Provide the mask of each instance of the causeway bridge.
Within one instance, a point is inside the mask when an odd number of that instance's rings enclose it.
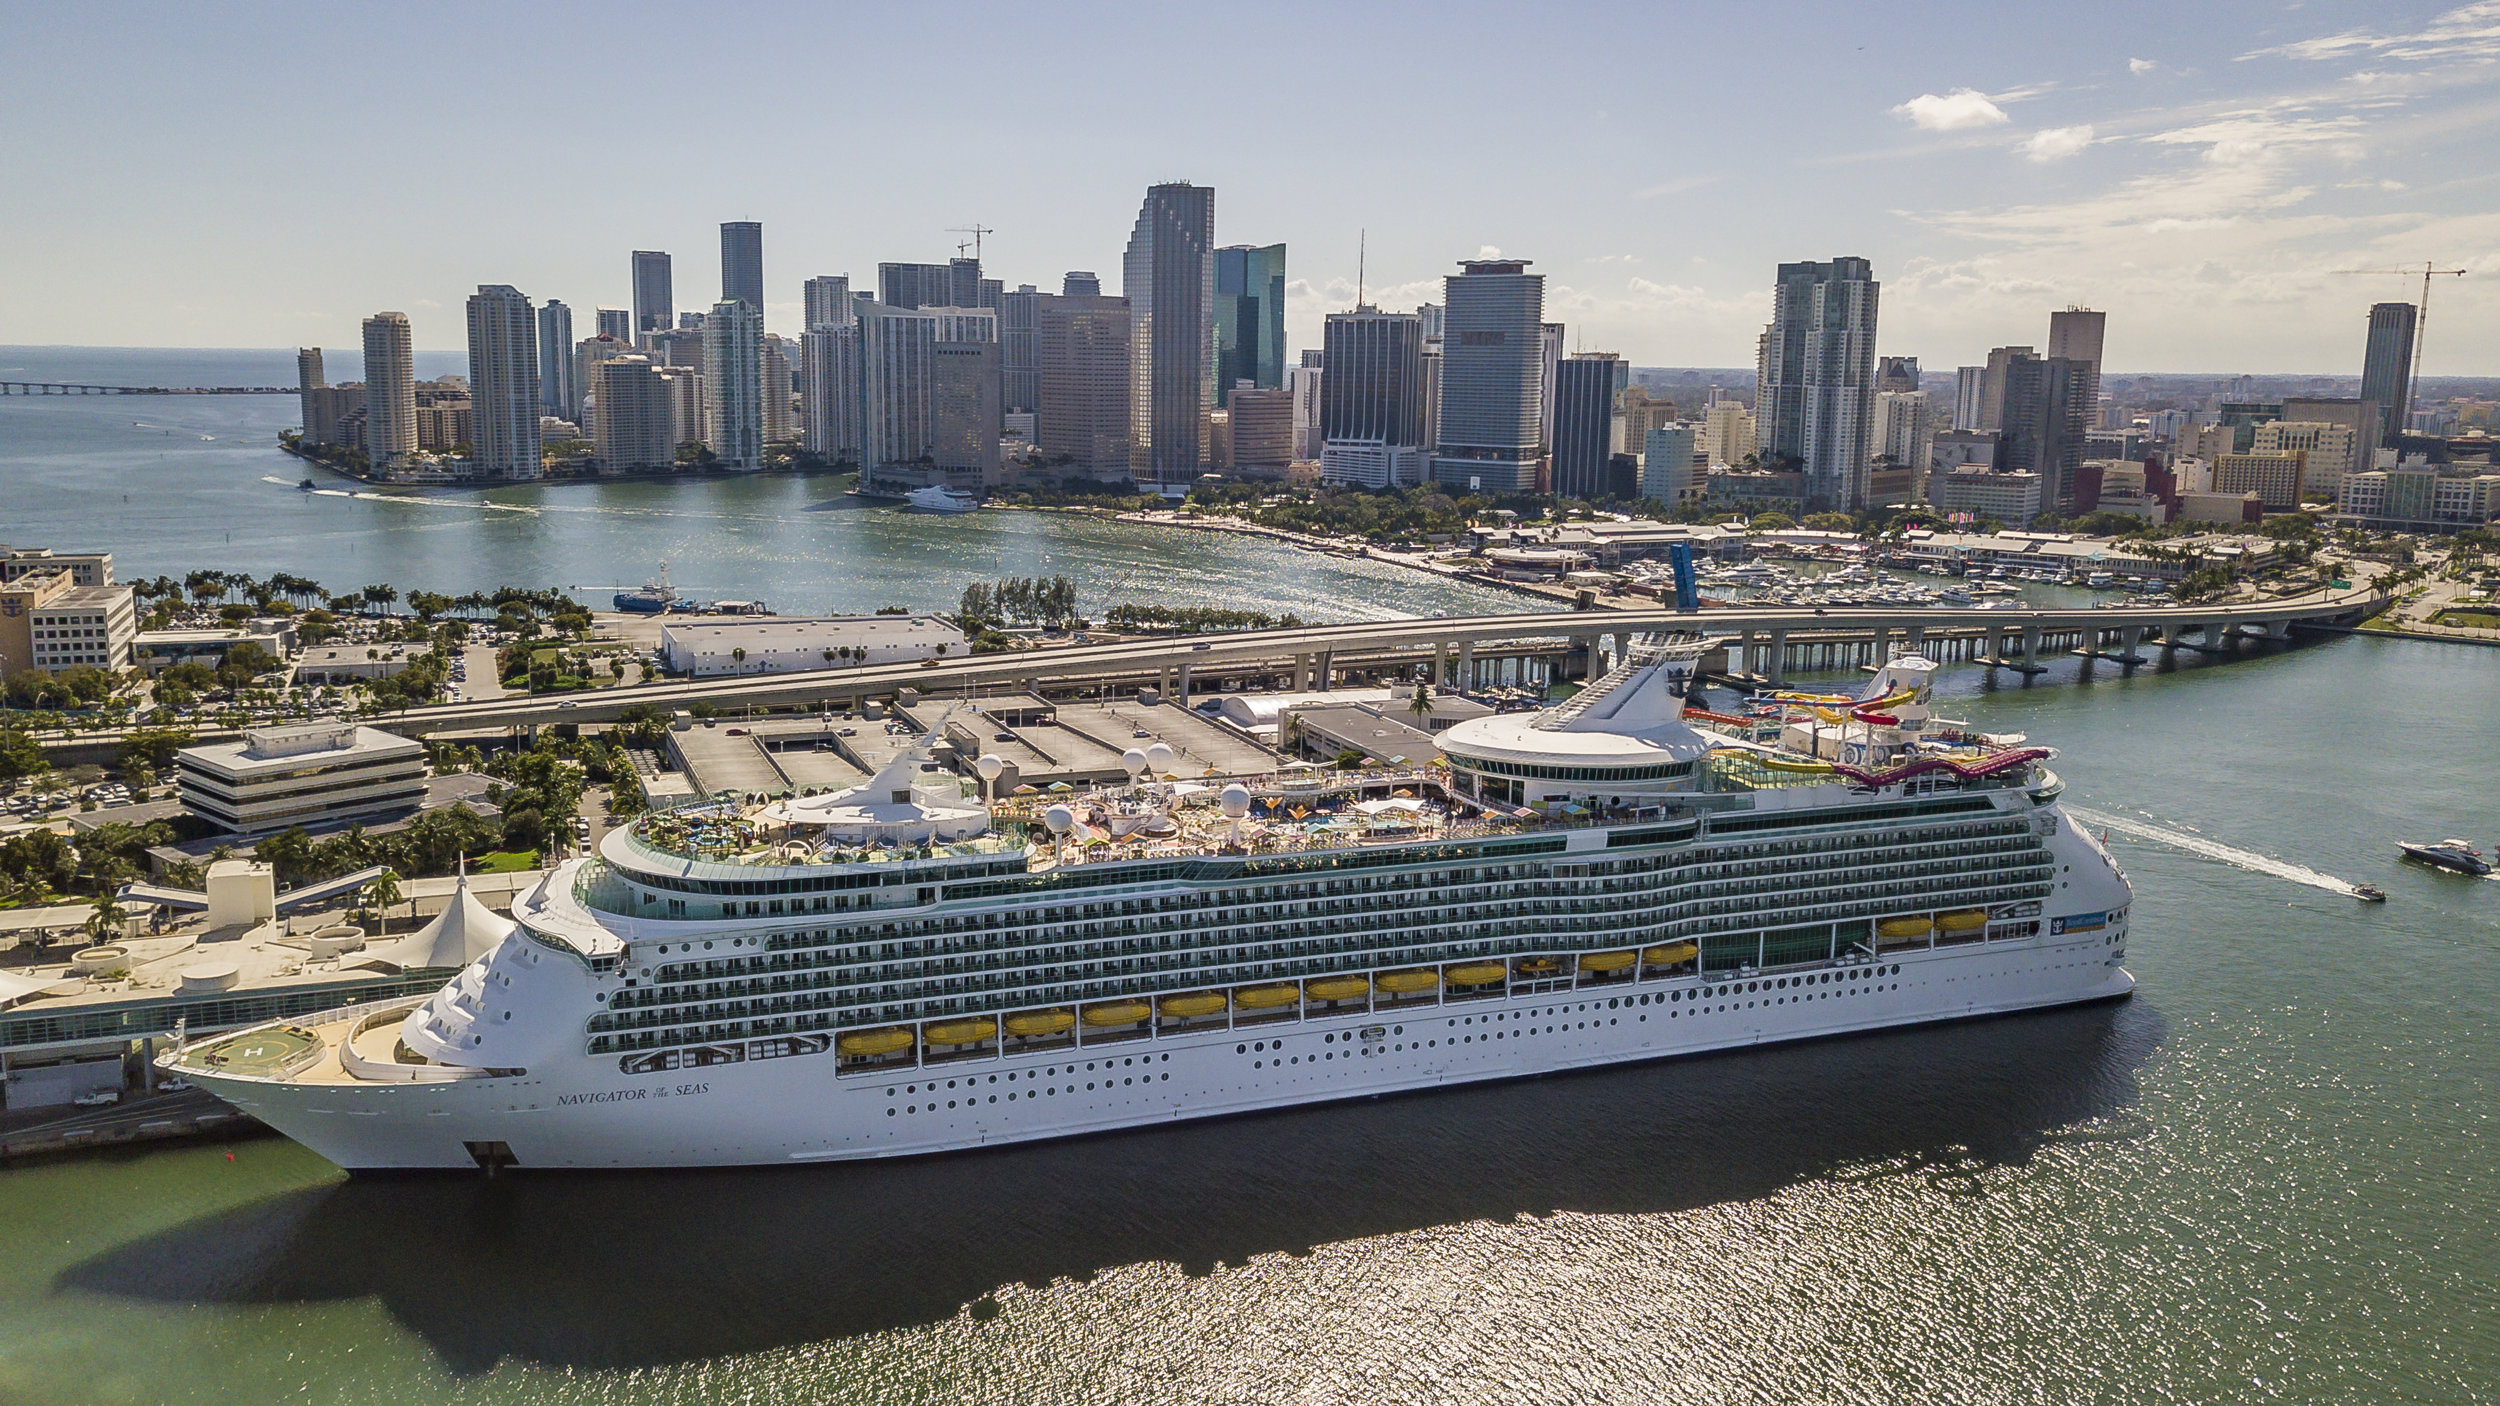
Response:
[[[372,725],[410,735],[485,728],[611,721],[631,707],[808,708],[892,695],[907,687],[928,696],[1078,688],[1153,686],[1183,705],[1207,686],[1252,680],[1318,692],[1349,679],[1424,675],[1437,684],[1470,689],[1506,682],[1538,682],[1601,669],[1639,633],[1676,632],[1726,637],[1724,660],[1704,662],[1712,673],[1743,682],[1778,683],[1789,671],[1881,662],[1896,646],[2025,673],[2040,672],[2044,654],[2069,649],[2133,668],[2164,651],[2187,650],[2228,657],[2258,641],[2289,641],[2303,628],[2345,628],[2383,607],[2388,598],[2366,587],[2258,602],[2095,609],[1841,608],[1714,609],[1690,615],[1663,608],[1410,619],[1058,647],[903,664],[619,687],[564,699],[545,695],[436,706],[372,720]]]
[[[163,396],[186,395],[298,395],[299,388],[291,386],[213,387],[156,387],[21,381],[0,381],[0,396]]]

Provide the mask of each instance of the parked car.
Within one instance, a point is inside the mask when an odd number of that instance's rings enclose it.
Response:
[[[159,1093],[175,1093],[188,1091],[193,1087],[189,1081],[179,1078],[172,1078],[159,1082],[156,1087]]]
[[[73,1106],[83,1108],[97,1108],[117,1105],[121,1100],[121,1091],[113,1089],[107,1089],[75,1097],[72,1101]]]

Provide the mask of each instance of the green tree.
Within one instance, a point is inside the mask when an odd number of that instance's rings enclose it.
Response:
[[[364,886],[363,895],[365,902],[371,905],[386,921],[390,907],[402,901],[404,897],[398,874],[387,867],[382,874]],[[412,904],[410,918],[414,917]]]

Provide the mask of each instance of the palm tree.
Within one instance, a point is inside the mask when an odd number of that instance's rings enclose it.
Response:
[[[1428,724],[1434,710],[1434,702],[1429,684],[1418,681],[1406,710],[1419,720],[1419,726],[1428,731]]]
[[[1280,735],[1286,749],[1298,757],[1301,753],[1305,734],[1305,726],[1300,712],[1289,712],[1285,714]]]
[[[383,873],[364,886],[363,897],[368,905],[378,910],[385,920],[390,907],[402,901],[404,896],[398,877],[394,871],[386,868]],[[413,919],[413,902],[410,917]]]
[[[126,915],[116,896],[109,892],[97,899],[93,910],[82,926],[93,943],[102,944],[119,935]]]

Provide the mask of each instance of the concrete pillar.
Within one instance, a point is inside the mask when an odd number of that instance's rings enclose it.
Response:
[[[2038,655],[2042,633],[2041,627],[2035,624],[2024,627],[2023,635],[2023,662],[2026,668],[2036,668],[2038,664]]]
[[[1191,666],[1185,663],[1178,666],[1176,670],[1176,687],[1174,695],[1179,705],[1184,708],[1189,707],[1191,687]]]
[[[1873,630],[1870,651],[1871,655],[1870,662],[1880,667],[1889,662],[1890,654],[1889,650],[1891,634],[1890,627],[1878,624]]]
[[[1905,628],[1905,646],[1911,654],[1925,655],[1926,627],[1920,624],[1912,624]]]
[[[2264,622],[2264,630],[2267,638],[2278,641],[2288,639],[2291,621],[2287,618]]]
[[[1333,675],[1333,650],[1321,650],[1317,658],[1317,674],[1313,687],[1316,692],[1331,692]]]
[[[1755,633],[1750,627],[1741,631],[1738,673],[1750,676],[1757,674],[1755,651]]]
[[[1474,655],[1475,642],[1471,639],[1459,642],[1458,686],[1462,691],[1471,693],[1479,690]]]
[[[1312,656],[1306,652],[1293,655],[1292,689],[1297,692],[1309,691],[1312,663]]]
[[[1775,628],[1770,633],[1768,673],[1773,685],[1784,683],[1784,678],[1788,632],[1784,629]]]
[[[2206,644],[2209,649],[2219,651],[2228,648],[2231,635],[2231,628],[2225,621],[2207,621],[2202,627]]]
[[[2120,654],[2125,662],[2133,663],[2140,659],[2137,650],[2143,634],[2143,626],[2130,625],[2119,628]]]

